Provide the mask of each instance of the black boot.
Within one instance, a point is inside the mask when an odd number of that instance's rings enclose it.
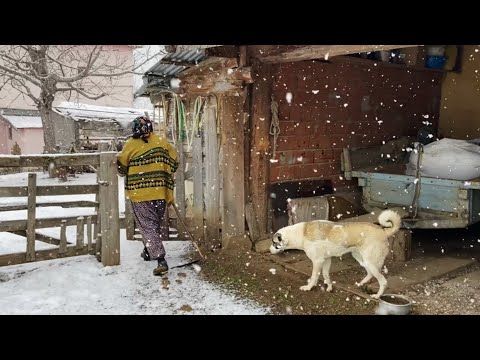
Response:
[[[149,261],[151,260],[150,256],[146,247],[145,247],[141,254],[141,256],[144,260],[145,261]]]
[[[153,270],[153,274],[156,276],[158,276],[166,274],[168,271],[168,265],[164,258],[162,259],[158,259],[158,264],[157,268]]]

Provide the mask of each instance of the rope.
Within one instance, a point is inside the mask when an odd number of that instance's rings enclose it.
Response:
[[[164,104],[164,109],[167,109],[167,103],[164,97],[164,94],[168,94],[172,95],[172,112],[173,116],[172,129],[172,139],[175,146],[177,142],[177,134],[179,142],[183,143],[185,135],[185,108],[183,103],[179,95],[174,92],[170,90],[162,89],[162,90],[152,93],[152,95],[162,95],[162,99]],[[165,117],[165,119],[167,125],[168,112]],[[187,133],[187,144],[188,142],[188,131]]]
[[[280,134],[280,130],[278,114],[278,104],[274,99],[273,95],[272,94],[271,101],[271,106],[272,118],[270,128],[270,135],[273,135],[274,139],[273,144],[273,157],[275,160],[276,152],[278,135]]]
[[[203,124],[204,116],[204,108],[207,100],[199,96],[195,100],[193,113],[192,118],[192,125],[191,136],[187,144],[187,151],[191,151],[192,146],[194,137],[199,135],[200,130]],[[187,137],[188,139],[188,134]]]
[[[174,99],[176,103],[178,127],[178,138],[180,143],[183,143],[185,135],[185,110],[184,105],[182,101],[178,95],[176,95]],[[188,142],[188,132],[187,134],[187,144]]]
[[[162,103],[163,109],[162,108],[163,114],[163,122],[164,122],[163,126],[164,136],[168,137],[167,136],[168,122],[168,103],[167,103],[165,94],[161,94]]]
[[[177,140],[176,138],[176,134],[177,120],[176,122],[177,116],[176,117],[177,111],[177,104],[175,100],[175,98],[173,98],[172,101],[172,112],[173,118],[172,125],[171,130],[172,128],[172,137],[173,143],[176,147]]]
[[[414,197],[412,203],[411,207],[413,208],[414,207],[413,219],[417,218],[418,210],[418,204],[421,187],[421,180],[420,169],[423,152],[424,151],[423,146],[420,142],[415,148],[418,152],[416,168],[416,180]]]

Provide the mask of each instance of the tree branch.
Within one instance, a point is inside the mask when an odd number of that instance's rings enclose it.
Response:
[[[53,74],[53,79],[58,82],[65,83],[71,83],[79,80],[88,76],[92,76],[89,73],[89,72],[92,66],[97,60],[101,53],[103,49],[103,46],[98,47],[98,51],[95,55],[95,49],[96,51],[97,47],[96,45],[93,50],[90,52],[88,60],[84,70],[75,76],[69,77],[61,77],[56,74]]]
[[[35,97],[28,86],[17,79],[11,76],[9,84],[20,93],[25,95],[29,97],[33,100],[35,104],[38,104],[39,100],[37,97]],[[26,91],[21,90],[20,88],[16,86],[15,82],[19,82],[17,83]]]
[[[0,64],[0,70],[3,70],[5,74],[9,74],[17,76],[22,78],[26,80],[39,87],[41,87],[41,84],[35,79],[25,74],[9,68],[4,66]]]
[[[86,98],[93,100],[97,100],[107,95],[106,93],[102,93],[96,96],[91,95],[87,93],[81,89],[73,86],[71,84],[67,83],[67,86],[69,86],[69,88],[63,88],[55,89],[60,92],[67,91],[74,91],[78,93]]]

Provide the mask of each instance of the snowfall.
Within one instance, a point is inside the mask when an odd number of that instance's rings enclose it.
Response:
[[[0,267],[0,314],[148,314],[169,315],[173,314],[230,315],[256,315],[269,314],[270,310],[243,299],[236,297],[220,286],[203,280],[201,274],[202,268],[196,264],[171,269],[166,277],[156,277],[151,274],[156,262],[146,262],[139,256],[144,245],[139,241],[130,241],[126,239],[125,230],[121,230],[121,262],[119,266],[105,267],[91,255],[35,262],[20,265]],[[94,209],[89,208],[67,209],[54,206],[53,202],[81,200],[94,200],[94,195],[47,196],[37,198],[37,202],[50,202],[53,206],[37,208],[37,218],[45,218],[62,216],[87,216],[94,213]],[[186,241],[170,241],[165,243],[169,267],[184,264],[186,257],[192,250],[192,244]],[[10,233],[0,232],[0,255],[22,252],[26,250],[26,238]],[[0,186],[26,186],[28,174],[24,173],[0,176]],[[20,211],[0,211],[0,221],[22,219],[26,219],[26,210]],[[69,184],[95,184],[95,174],[82,174],[73,179],[69,177]],[[47,174],[37,173],[37,185],[59,185],[58,179],[48,179]],[[0,206],[10,204],[26,204],[26,198],[0,198]],[[59,238],[61,228],[37,229],[39,233]],[[119,179],[119,196],[120,212],[124,212],[124,201],[123,182]],[[67,242],[75,242],[76,232],[75,226],[67,227]],[[55,248],[55,246],[37,240],[35,246],[36,250]]]

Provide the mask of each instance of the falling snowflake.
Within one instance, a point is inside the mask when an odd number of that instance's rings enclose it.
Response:
[[[286,101],[290,104],[293,98],[293,94],[291,92],[287,92],[286,97]]]
[[[269,270],[274,276],[276,273],[276,269],[272,268]]]

